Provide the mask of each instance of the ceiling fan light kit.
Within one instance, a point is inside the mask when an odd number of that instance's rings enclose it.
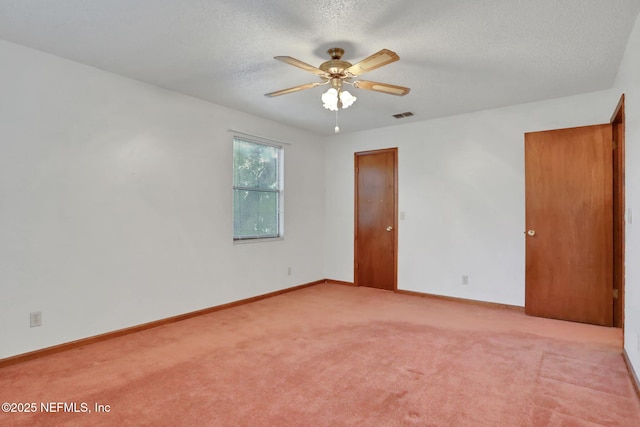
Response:
[[[329,88],[326,92],[322,94],[321,98],[323,103],[323,107],[331,111],[338,111],[339,108],[345,109],[352,105],[356,100],[357,98],[351,94],[347,91],[338,90],[334,88]]]
[[[276,56],[274,59],[284,62],[316,75],[325,81],[305,84],[282,90],[265,94],[268,97],[273,97],[330,84],[331,88],[322,94],[321,98],[324,108],[337,112],[341,108],[347,108],[355,102],[357,98],[347,91],[342,89],[345,83],[359,89],[369,90],[399,96],[403,96],[409,93],[410,89],[406,87],[376,82],[361,80],[352,80],[363,74],[399,60],[399,56],[394,52],[387,49],[383,49],[353,65],[346,61],[341,60],[345,50],[339,48],[332,48],[327,51],[331,59],[323,63],[318,68],[288,56]],[[337,123],[334,131],[339,132]]]

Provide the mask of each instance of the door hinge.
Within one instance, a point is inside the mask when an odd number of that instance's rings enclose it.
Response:
[[[613,289],[613,299],[618,299],[619,297],[619,290],[617,289]]]
[[[614,140],[612,142],[612,150],[616,150],[617,148],[617,142],[618,141]]]

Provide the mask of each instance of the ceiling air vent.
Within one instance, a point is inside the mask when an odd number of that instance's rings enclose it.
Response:
[[[414,113],[410,112],[403,112],[405,113],[401,113],[395,114],[393,116],[394,118],[399,119],[407,117],[410,117],[414,115]]]

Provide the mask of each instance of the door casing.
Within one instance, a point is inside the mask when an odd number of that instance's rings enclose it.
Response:
[[[614,146],[613,163],[613,219],[614,223],[613,238],[614,251],[613,268],[613,288],[618,294],[618,298],[614,300],[613,313],[614,317],[613,322],[615,327],[624,328],[625,292],[625,190],[625,97],[623,93],[610,121],[613,128],[613,142]]]

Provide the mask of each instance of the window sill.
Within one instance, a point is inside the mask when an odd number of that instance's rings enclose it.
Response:
[[[247,239],[243,239],[233,240],[234,245],[238,244],[240,245],[245,244],[256,243],[269,242],[280,241],[284,240],[284,237],[272,237],[268,238],[263,238]]]

